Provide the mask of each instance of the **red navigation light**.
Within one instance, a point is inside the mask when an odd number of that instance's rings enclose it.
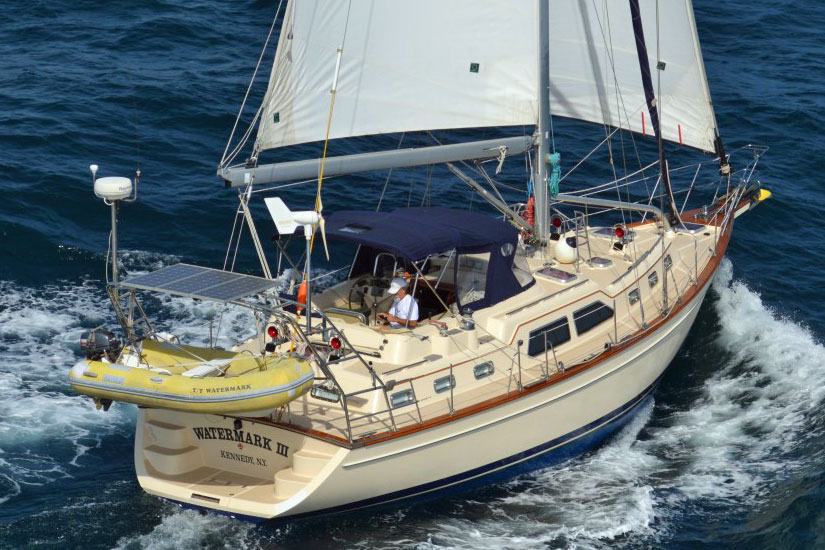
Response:
[[[559,216],[552,216],[551,219],[551,224],[554,228],[559,229],[562,225],[562,218]]]
[[[267,334],[268,334],[270,338],[275,339],[278,337],[278,331],[276,327],[272,325],[270,325],[267,329]]]
[[[329,342],[332,349],[337,350],[341,348],[342,346],[342,342],[340,338],[336,337],[332,337]]]
[[[614,232],[616,236],[619,240],[624,238],[626,233],[625,228],[623,225],[616,225],[614,228]]]

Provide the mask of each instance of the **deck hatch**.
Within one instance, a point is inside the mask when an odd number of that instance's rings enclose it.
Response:
[[[552,267],[546,267],[536,272],[536,274],[552,281],[564,284],[571,282],[578,277],[574,274]]]

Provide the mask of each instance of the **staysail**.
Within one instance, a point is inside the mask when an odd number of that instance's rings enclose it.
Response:
[[[289,0],[259,127],[257,149],[269,149],[324,139],[338,48],[344,45],[330,138],[423,130],[536,124],[538,111],[537,40],[537,3],[533,0],[466,0],[405,2],[400,0]],[[550,79],[552,115],[598,123],[654,135],[646,109],[630,11],[626,3],[607,0],[568,0],[550,2]],[[640,0],[644,32],[649,37],[649,63],[659,95],[657,99],[663,139],[713,153],[716,126],[690,0]]]

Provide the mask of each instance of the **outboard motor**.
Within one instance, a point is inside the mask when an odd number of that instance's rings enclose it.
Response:
[[[86,337],[81,339],[81,347],[84,348],[86,357],[89,360],[99,361],[105,356],[111,362],[115,362],[122,349],[122,342],[112,332],[99,328],[95,328]]]

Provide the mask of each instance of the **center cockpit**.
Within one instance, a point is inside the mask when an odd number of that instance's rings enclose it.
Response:
[[[326,313],[357,319],[363,325],[379,329],[379,313],[388,312],[394,297],[390,292],[390,281],[398,276],[407,282],[407,291],[417,302],[420,322],[428,320],[437,321],[450,313],[454,315],[488,307],[529,288],[534,283],[516,230],[504,222],[498,222],[483,214],[443,208],[408,208],[389,212],[343,211],[328,215],[326,222],[326,236],[331,240],[348,242],[358,246],[346,280],[323,291],[313,297],[314,305]]]

